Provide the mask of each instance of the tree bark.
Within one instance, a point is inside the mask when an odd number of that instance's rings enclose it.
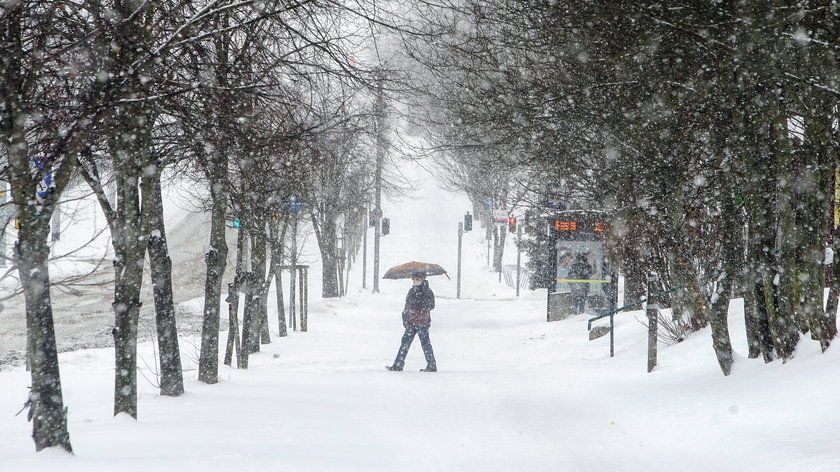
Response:
[[[276,292],[278,324],[278,337],[284,337],[288,335],[282,281],[282,271],[280,267],[283,263],[283,243],[288,226],[288,219],[283,222],[283,228],[278,237],[278,224],[274,223],[270,224],[271,230],[270,238],[271,244],[271,260],[274,267],[275,288]]]
[[[148,243],[148,248],[155,308],[157,333],[160,362],[160,386],[161,396],[177,396],[184,393],[183,377],[177,329],[172,286],[172,265],[168,250],[164,220],[160,175],[160,171],[148,176],[152,193],[148,200],[151,205],[149,212],[151,234]]]
[[[212,385],[218,381],[219,336],[220,326],[221,298],[223,278],[226,268],[228,249],[225,236],[225,221],[227,206],[227,155],[220,154],[213,160],[210,183],[210,190],[212,199],[210,245],[205,257],[206,264],[205,299],[203,314],[202,332],[198,380]],[[230,365],[231,361],[227,359],[228,350],[226,354],[226,364]]]
[[[799,334],[796,316],[798,301],[797,253],[799,241],[793,197],[793,187],[791,167],[791,155],[786,145],[787,139],[787,120],[785,114],[779,113],[774,124],[775,128],[771,135],[776,146],[773,150],[779,171],[779,185],[778,194],[780,246],[780,266],[778,270],[776,287],[777,291],[777,309],[769,321],[774,347],[778,355],[785,361],[793,357],[799,338]]]
[[[832,339],[837,336],[837,321],[838,299],[840,295],[840,233],[836,226],[833,231],[833,258],[831,280],[825,314],[829,331],[828,335]]]
[[[776,290],[773,281],[775,277],[773,251],[775,247],[776,224],[773,218],[777,175],[777,167],[765,142],[773,124],[764,120],[758,121],[753,113],[743,112],[741,118],[742,125],[749,135],[754,136],[743,155],[745,166],[744,174],[748,176],[745,182],[746,240],[746,254],[747,262],[743,271],[745,294],[745,319],[750,359],[762,355],[765,362],[771,362],[774,358],[772,337],[770,330],[769,319],[776,316]],[[752,96],[744,98],[741,109],[751,110]]]
[[[115,314],[115,327],[113,331],[115,346],[115,381],[114,414],[124,412],[137,418],[137,339],[143,269],[148,236],[148,224],[141,215],[140,192],[136,182],[140,179],[140,172],[134,171],[132,164],[123,162],[118,181],[118,213],[117,223],[119,236],[113,236],[114,244],[119,247],[115,255],[115,291],[113,307]],[[125,154],[125,150],[116,149],[116,155]],[[127,156],[121,156],[118,160],[124,160]]]
[[[339,285],[336,261],[337,242],[336,227],[336,215],[330,208],[322,208],[320,222],[313,211],[311,216],[317,239],[322,260],[323,271],[322,286],[322,294],[323,298],[334,298],[339,296]]]
[[[21,225],[14,251],[26,306],[27,350],[30,370],[31,388],[28,402],[30,419],[34,425],[32,435],[37,451],[52,447],[60,447],[72,453],[67,423],[67,411],[64,405],[51,303],[48,261],[50,250],[47,240],[50,220],[56,196],[60,194],[66,182],[58,182],[55,193],[48,194],[46,200],[40,203],[34,198],[39,176],[33,176],[30,170],[31,163],[26,135],[26,128],[28,117],[23,94],[24,62],[22,27],[25,3],[6,4],[0,38],[5,46],[0,59],[0,144],[4,149],[8,164],[8,177],[16,213]],[[62,170],[68,182],[73,167],[72,160],[65,160]]]
[[[245,241],[247,237],[247,233],[241,226],[238,231],[236,250],[237,248],[234,282],[229,287],[227,301],[229,305],[229,327],[228,331],[226,352],[224,362],[227,365],[231,365],[234,352],[236,353],[237,359],[237,368],[247,368],[248,363],[247,352],[242,348],[240,340],[238,315],[239,299],[239,284],[243,275]]]
[[[672,251],[668,258],[671,263],[671,269],[670,285],[686,287],[671,294],[673,321],[682,324],[692,332],[704,328],[708,323],[705,306],[698,282],[697,274],[692,265],[692,253],[687,243],[688,239],[684,229],[686,224],[682,190],[682,183],[677,182],[675,186],[674,193],[671,197],[667,215],[668,221],[667,225],[672,229],[671,242]]]
[[[724,375],[729,375],[734,361],[728,326],[728,312],[734,276],[739,273],[737,266],[738,259],[737,240],[740,236],[736,231],[728,230],[738,226],[735,208],[732,200],[723,202],[722,219],[725,232],[724,238],[723,271],[717,280],[716,289],[712,300],[710,321],[713,347],[720,367]]]
[[[262,218],[252,234],[253,248],[251,252],[252,262],[252,297],[251,301],[252,305],[253,339],[252,352],[258,352],[261,344],[270,344],[270,334],[268,329],[265,290],[267,259],[267,239],[265,231],[265,222]]]
[[[822,93],[811,90],[810,106],[813,115],[806,118],[805,133],[805,158],[802,179],[806,184],[802,199],[805,205],[803,222],[809,235],[803,242],[803,250],[805,257],[803,266],[802,301],[803,316],[807,318],[810,329],[811,338],[819,342],[822,352],[828,348],[833,338],[834,329],[830,326],[824,304],[825,270],[825,254],[828,232],[828,219],[833,217],[831,210],[833,202],[828,189],[832,189],[834,167],[829,156],[834,118],[831,110],[837,103],[832,99],[830,106],[823,102]]]

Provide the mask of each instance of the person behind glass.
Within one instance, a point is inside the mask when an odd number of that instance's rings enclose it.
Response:
[[[593,273],[593,269],[587,259],[587,254],[579,253],[576,257],[570,268],[568,275],[568,279],[581,280],[586,280],[590,278]],[[577,314],[583,313],[585,309],[587,293],[589,288],[589,282],[571,282],[572,299],[574,304],[575,310]]]
[[[430,312],[435,306],[435,299],[434,294],[430,288],[424,272],[418,270],[412,274],[413,287],[407,293],[405,307],[402,314],[405,331],[394,363],[386,368],[391,371],[403,371],[405,359],[415,335],[419,337],[427,365],[421,372],[437,372],[435,359],[429,336],[429,329],[431,321]]]

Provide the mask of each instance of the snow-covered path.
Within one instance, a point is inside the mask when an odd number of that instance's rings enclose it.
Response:
[[[425,365],[416,340],[403,373],[383,369],[393,360],[402,330],[400,314],[408,281],[382,281],[379,295],[359,289],[360,266],[355,266],[347,298],[321,301],[313,283],[308,334],[295,332],[262,347],[245,371],[222,366],[219,385],[206,385],[196,380],[197,338],[182,339],[187,393],[179,398],[159,398],[152,383],[140,377],[139,420],[112,416],[113,351],[109,348],[63,353],[60,358],[74,457],[57,450],[35,454],[25,413],[15,417],[27,395],[28,375],[21,367],[0,371],[0,471],[359,471],[746,471],[779,472],[840,470],[840,396],[840,357],[836,346],[821,356],[815,343],[803,341],[797,358],[785,365],[746,359],[741,310],[733,304],[730,326],[738,357],[732,376],[722,377],[705,331],[679,345],[660,350],[659,365],[652,375],[645,373],[645,330],[629,312],[618,317],[616,357],[609,359],[608,337],[588,341],[585,316],[546,324],[544,292],[526,292],[519,300],[483,266],[485,248],[477,231],[464,237],[464,299],[456,301],[454,276],[457,221],[466,209],[465,199],[431,188],[428,180],[420,196],[384,208],[392,219],[392,234],[384,238],[382,270],[409,259],[432,259],[450,269],[453,278],[432,277],[431,284],[438,296],[431,334],[440,372],[431,374],[417,372]],[[142,359],[153,361],[152,345],[142,345]]]

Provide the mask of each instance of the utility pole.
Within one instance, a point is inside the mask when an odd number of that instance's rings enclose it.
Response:
[[[456,297],[458,299],[460,299],[461,285],[461,264],[462,256],[461,258],[462,250],[462,243],[463,227],[463,223],[459,222],[458,225],[458,247],[457,270]]]
[[[383,71],[379,69],[376,76],[377,84],[377,93],[375,105],[376,159],[375,179],[374,183],[375,189],[375,200],[373,213],[374,221],[374,250],[373,273],[373,293],[379,293],[380,231],[380,224],[383,213],[381,207],[382,175],[382,169],[386,153],[385,124],[385,105],[384,92],[382,86],[383,78]]]
[[[517,239],[516,243],[517,247],[517,259],[516,282],[516,296],[519,297],[520,293],[520,285],[521,263],[521,235],[522,229],[520,225],[517,225]]]
[[[362,288],[365,289],[366,287],[367,261],[367,240],[369,221],[370,216],[369,213],[368,203],[365,204],[364,219],[364,224],[363,249],[362,274]]]
[[[490,266],[490,241],[492,238],[492,231],[494,231],[494,224],[491,219],[491,221],[487,227],[486,232],[487,250],[486,252],[487,256],[487,263],[488,269]]]
[[[297,238],[298,216],[296,212],[291,213],[292,221],[292,235],[290,260],[291,264],[290,277],[290,295],[289,316],[293,331],[297,331],[296,310],[295,302],[296,286],[296,269],[298,257],[297,250]]]

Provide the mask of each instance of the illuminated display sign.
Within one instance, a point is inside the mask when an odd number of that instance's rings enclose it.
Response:
[[[602,240],[606,232],[606,225],[600,216],[594,218],[584,215],[581,217],[566,215],[555,217],[552,224],[555,236],[561,240],[592,240],[590,241]]]
[[[563,220],[554,220],[554,227],[555,231],[576,231],[580,230],[583,231],[590,230],[588,231],[602,232],[605,230],[605,226],[603,222],[594,222],[591,226],[586,224],[583,222]]]
[[[555,231],[577,231],[577,221],[564,221],[556,220],[554,225]]]

